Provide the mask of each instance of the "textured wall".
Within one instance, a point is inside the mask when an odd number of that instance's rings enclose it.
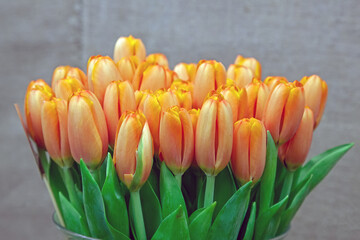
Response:
[[[307,199],[293,222],[289,239],[357,239],[360,234],[360,173],[359,148],[360,130],[358,123],[360,116],[360,70],[359,66],[360,54],[360,5],[357,0],[337,1],[274,1],[174,1],[80,1],[65,1],[51,2],[43,0],[29,1],[1,1],[0,6],[0,75],[2,79],[0,83],[0,118],[0,149],[2,158],[0,162],[0,230],[2,239],[61,239],[50,219],[53,209],[45,187],[39,176],[12,104],[16,102],[21,103],[28,83],[32,79],[43,78],[49,82],[54,68],[58,65],[67,64],[84,68],[89,57],[96,54],[111,55],[117,37],[132,34],[143,39],[149,53],[162,52],[168,56],[171,66],[181,61],[196,62],[201,59],[215,59],[223,62],[226,66],[233,62],[237,54],[256,57],[263,65],[263,75],[284,75],[290,80],[300,79],[303,75],[318,74],[329,84],[329,99],[323,120],[315,134],[310,156],[320,153],[326,149],[342,143],[353,141],[357,144],[339,163],[330,174]]]

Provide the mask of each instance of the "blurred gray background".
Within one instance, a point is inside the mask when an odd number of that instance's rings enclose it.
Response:
[[[54,1],[36,0],[8,1],[0,0],[0,90],[1,94],[0,109],[1,113],[0,130],[0,227],[1,239],[62,239],[51,220],[53,208],[45,186],[40,177],[12,103],[22,103],[29,80],[43,78],[50,84],[53,69],[59,65],[71,65],[85,69],[89,56],[99,54],[112,56],[113,47],[117,38],[131,34],[143,40],[149,53],[162,52],[166,54],[172,67],[179,62],[196,62],[202,59],[215,59],[227,66],[233,62],[237,54],[256,57],[262,64],[264,77],[268,75],[284,75],[290,80],[300,79],[304,75],[318,74],[329,84],[329,97],[323,120],[315,133],[310,157],[334,146],[348,142],[355,142],[355,146],[338,164],[329,175],[306,200],[293,222],[288,239],[360,239],[360,150],[359,145],[360,93],[360,4],[358,0],[336,1],[265,1],[174,1],[98,1],[94,0],[72,1]]]

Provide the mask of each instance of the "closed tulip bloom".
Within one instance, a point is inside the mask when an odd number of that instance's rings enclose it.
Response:
[[[149,94],[152,94],[152,91],[149,90],[145,90],[141,91],[137,90],[133,93],[135,94],[136,108],[137,109],[141,110],[142,112],[143,110],[143,108],[144,102],[146,98]]]
[[[313,133],[313,128],[314,116],[311,109],[308,107],[306,107],[300,124],[295,134],[289,141],[282,145],[279,149],[279,157],[281,161],[288,170],[293,171],[302,165],[305,161],[311,146],[312,139]]]
[[[69,66],[60,66],[56,67],[53,73],[52,82],[51,86],[54,88],[54,83],[61,79],[69,77],[74,78],[78,80],[82,83],[85,88],[87,88],[87,78],[83,71],[78,68]]]
[[[244,118],[248,117],[248,99],[247,92],[245,88],[240,88],[239,90],[238,88],[239,100],[238,116],[238,120]]]
[[[265,84],[268,86],[270,92],[272,92],[272,91],[275,87],[281,83],[288,83],[288,81],[285,77],[279,76],[269,76],[265,78],[264,83]]]
[[[226,72],[225,68],[222,63],[218,62],[214,60],[206,61],[208,60],[200,60],[197,66],[197,70],[195,75],[194,84],[193,107],[196,108],[201,108],[204,100],[210,91],[218,89],[217,88],[226,83]]]
[[[119,60],[116,64],[118,68],[122,79],[131,83],[132,83],[135,73],[135,72],[137,68],[140,63],[139,58],[135,56],[130,56],[132,57],[124,57]]]
[[[265,165],[266,157],[266,132],[265,128],[263,124],[260,120],[253,118],[246,118],[241,120],[240,120],[234,124],[233,147],[232,149],[231,164],[234,176],[243,184],[251,181],[255,183],[260,179],[263,173]]]
[[[195,77],[196,71],[196,64],[192,63],[178,63],[174,68],[174,72],[176,72],[178,76],[181,80],[186,81],[193,82]]]
[[[89,88],[95,95],[98,99],[102,106],[106,87],[113,81],[122,80],[120,73],[114,61],[109,57],[98,56],[89,58],[88,67],[88,84]]]
[[[71,66],[59,66],[55,68],[53,72],[52,79],[51,87],[53,88],[54,86],[54,82],[61,79],[66,78],[66,77],[68,73],[71,68]]]
[[[173,90],[182,90],[188,92],[190,92],[192,97],[193,97],[193,92],[194,86],[192,82],[186,81],[179,79],[177,79],[173,81],[170,87]]]
[[[261,80],[254,79],[246,88],[247,95],[248,99],[248,113],[250,118],[252,117],[257,119],[262,120],[263,118],[265,107],[267,103],[268,97],[270,93],[268,86],[260,81]]]
[[[193,159],[194,153],[194,135],[192,122],[189,114],[186,109],[175,106],[162,113],[160,124],[159,136],[160,144],[160,156],[170,170],[176,175],[182,175],[190,166]]]
[[[188,110],[192,109],[192,96],[190,91],[187,91],[182,89],[178,89],[176,90],[172,90],[172,91],[176,96],[179,103],[179,106]]]
[[[244,66],[250,69],[253,73],[255,78],[259,79],[260,81],[261,77],[261,65],[259,61],[254,58],[245,58],[239,55],[236,59],[234,63],[238,65]]]
[[[310,107],[310,108],[313,112],[314,116],[314,128],[316,128],[319,124],[323,114],[325,108],[327,97],[328,92],[328,88],[326,82],[316,75],[311,75],[313,76],[307,77],[306,76],[301,79],[301,83],[304,85],[305,99],[305,104]]]
[[[123,115],[119,122],[114,148],[114,155],[113,159],[117,173],[120,179],[132,193],[140,189],[142,185],[146,182],[151,172],[153,161],[153,148],[152,139],[149,127],[143,114],[138,112],[129,112],[125,115]]]
[[[240,65],[231,64],[228,69],[227,74],[227,78],[232,79],[237,87],[242,88],[242,87],[246,87],[251,82],[255,75],[254,74],[251,69],[244,66]]]
[[[221,94],[214,94],[205,101],[200,111],[196,129],[195,152],[196,160],[199,167],[209,176],[215,176],[226,167],[230,159],[232,149],[233,133],[233,120],[231,107],[229,103],[225,100]]]
[[[146,62],[142,62],[139,66],[136,71],[133,80],[133,86],[135,90],[148,90],[155,91],[159,89],[166,88],[167,84],[167,76],[165,67],[162,66],[157,64],[151,64]]]
[[[225,87],[220,87],[219,91],[223,96],[226,101],[230,104],[232,111],[233,118],[233,122],[235,122],[238,120],[239,102],[239,94],[238,90],[236,86],[223,86]]]
[[[118,122],[122,114],[128,111],[135,111],[136,109],[135,95],[132,87],[129,82],[125,81],[115,81],[110,83],[107,88],[105,94],[103,107],[108,129],[109,141],[109,146],[114,146],[116,133]]]
[[[53,89],[57,98],[63,99],[67,101],[73,94],[75,92],[82,89],[85,89],[82,83],[77,79],[71,77],[67,77],[67,78],[60,79],[55,81],[53,85]]]
[[[146,61],[150,63],[155,63],[163,66],[167,68],[169,67],[167,66],[169,66],[167,57],[164,54],[160,53],[155,53],[151,54],[146,57]]]
[[[84,87],[84,89],[88,89],[88,82],[86,74],[80,69],[75,67],[71,67],[68,72],[66,76],[67,77],[78,79],[82,84]]]
[[[146,56],[146,50],[144,45],[141,39],[137,39],[130,35],[131,36],[125,37],[120,37],[117,41],[114,48],[114,61],[117,62],[122,58],[125,57],[136,56],[138,57],[140,61],[144,61]]]
[[[96,169],[101,165],[107,153],[108,147],[108,134],[105,116],[100,103],[97,98],[92,92],[86,90],[82,90],[75,93],[69,100],[68,113],[68,134],[71,153],[74,159],[79,163],[81,158],[90,169]]]
[[[288,141],[295,133],[301,121],[305,105],[304,89],[301,83],[297,81],[285,84],[281,83],[271,92],[265,110],[263,120],[266,129],[270,131],[275,143],[279,146]]]
[[[175,72],[170,69],[166,67],[165,68],[166,76],[165,89],[167,89],[171,87],[173,81],[177,79],[179,79],[176,73],[177,72]]]
[[[44,149],[45,147],[41,122],[41,112],[42,106],[44,101],[49,101],[54,97],[54,93],[50,87],[43,79],[39,79],[35,81],[31,81],[28,86],[27,91],[25,96],[24,107],[26,120],[27,124],[27,128],[30,136],[34,140],[38,147]]]
[[[44,139],[46,149],[53,160],[61,167],[71,167],[73,164],[73,160],[71,155],[69,143],[68,138],[68,127],[67,120],[68,122],[67,105],[67,101],[62,99],[53,98],[52,100],[44,102],[42,108],[41,117],[41,121]]]

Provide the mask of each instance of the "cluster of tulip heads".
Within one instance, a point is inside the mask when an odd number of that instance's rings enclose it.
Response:
[[[102,163],[109,149],[113,150],[113,159],[119,179],[132,191],[137,191],[146,181],[152,168],[154,155],[170,169],[176,177],[180,178],[189,167],[199,168],[208,176],[215,176],[229,164],[236,179],[243,184],[249,181],[256,182],[262,175],[265,166],[266,148],[266,131],[270,132],[278,148],[279,158],[290,172],[302,165],[310,148],[313,131],[318,125],[324,111],[327,95],[327,84],[317,75],[303,77],[300,81],[289,82],[285,77],[271,76],[261,80],[261,65],[256,59],[239,56],[226,70],[223,64],[214,60],[202,60],[197,64],[179,63],[171,71],[166,56],[158,53],[146,55],[145,47],[141,40],[130,36],[118,38],[115,46],[113,59],[107,56],[94,56],[89,58],[86,75],[81,69],[69,66],[59,66],[54,70],[51,87],[43,80],[32,81],[28,87],[25,99],[25,110],[28,132],[40,149],[46,149],[53,160],[61,167],[68,168],[82,159],[90,169],[97,169]]]

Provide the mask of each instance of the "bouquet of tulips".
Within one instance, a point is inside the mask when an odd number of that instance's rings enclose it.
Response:
[[[351,147],[352,143],[332,148],[304,163],[311,145],[313,132],[319,124],[324,111],[327,97],[327,84],[318,76],[303,77],[300,81],[289,82],[285,77],[271,76],[261,80],[261,65],[256,59],[239,56],[226,70],[222,63],[212,60],[202,60],[197,64],[180,63],[171,71],[165,54],[147,54],[142,40],[130,36],[118,38],[115,46],[113,59],[107,56],[94,56],[89,59],[86,74],[78,68],[67,66],[59,66],[54,70],[51,87],[43,80],[32,81],[28,87],[25,98],[25,113],[26,123],[22,121],[42,177],[52,198],[58,220],[65,229],[82,235],[103,239],[268,239],[288,231],[291,221],[305,198]]]

